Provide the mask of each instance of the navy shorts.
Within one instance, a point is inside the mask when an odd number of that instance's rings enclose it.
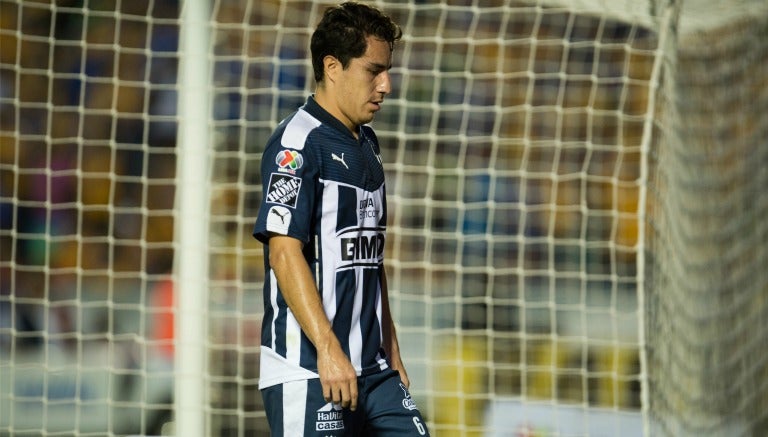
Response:
[[[358,405],[355,412],[325,401],[322,395],[322,389],[319,378],[285,383],[266,388],[262,392],[267,417],[273,436],[283,436],[287,437],[304,436],[326,437],[337,436],[375,436],[379,437],[424,436],[429,435],[426,425],[410,394],[401,381],[398,372],[388,369],[382,372],[366,376],[358,377]]]

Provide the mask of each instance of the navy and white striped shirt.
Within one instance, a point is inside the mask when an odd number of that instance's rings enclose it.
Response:
[[[325,311],[336,335],[359,375],[383,370],[387,367],[382,346],[382,316],[381,285],[386,224],[385,180],[377,139],[370,126],[361,126],[357,139],[310,96],[305,105],[281,122],[266,145],[261,167],[263,196],[253,234],[265,247],[264,319],[262,325],[260,388],[291,381],[318,377],[316,349],[302,331],[284,300],[269,262],[268,235],[272,233],[294,237],[304,242],[303,254],[313,274]]]

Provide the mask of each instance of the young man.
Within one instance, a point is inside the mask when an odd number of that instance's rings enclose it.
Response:
[[[384,173],[377,139],[369,124],[391,90],[389,71],[395,42],[401,38],[401,29],[377,9],[351,2],[329,8],[310,39],[316,91],[298,111],[282,121],[268,142],[262,160],[263,197],[253,235],[264,244],[266,276],[264,291],[265,313],[262,328],[260,387],[272,433],[279,436],[409,436],[429,435],[422,418],[408,391],[409,381],[400,356],[397,337],[389,307],[383,258],[387,219]]]

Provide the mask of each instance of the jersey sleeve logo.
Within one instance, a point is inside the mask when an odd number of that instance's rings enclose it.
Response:
[[[292,150],[282,150],[276,155],[275,162],[278,166],[279,171],[295,174],[296,171],[303,166],[304,160],[303,156],[299,152]]]
[[[294,208],[296,207],[302,181],[299,177],[276,173],[272,173],[271,175],[266,197],[268,202],[280,204]]]
[[[273,232],[285,235],[288,231],[290,224],[292,215],[289,209],[281,206],[272,206],[269,211],[267,217],[267,230]]]

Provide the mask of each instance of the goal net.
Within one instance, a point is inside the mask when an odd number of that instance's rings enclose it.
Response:
[[[768,104],[768,6],[763,2],[690,1],[683,4],[676,50],[666,52],[675,59],[669,64],[658,107],[663,108],[655,123],[660,130],[648,159],[652,175],[648,182],[649,254],[645,278],[649,400],[657,435],[761,435],[768,429],[768,361],[762,352],[768,343],[768,225],[768,194],[764,188],[768,182],[768,127],[765,116]]]
[[[768,8],[762,1],[455,0],[436,2],[387,0],[373,2],[400,23],[405,35],[394,52],[393,90],[374,121],[386,170],[389,208],[386,255],[392,307],[415,400],[435,436],[759,435],[768,419],[768,207]],[[258,388],[263,248],[250,236],[261,197],[259,166],[264,143],[280,120],[301,105],[314,88],[308,49],[311,32],[329,2],[210,0],[0,0],[0,436],[165,434],[235,436],[265,435],[268,431]]]

